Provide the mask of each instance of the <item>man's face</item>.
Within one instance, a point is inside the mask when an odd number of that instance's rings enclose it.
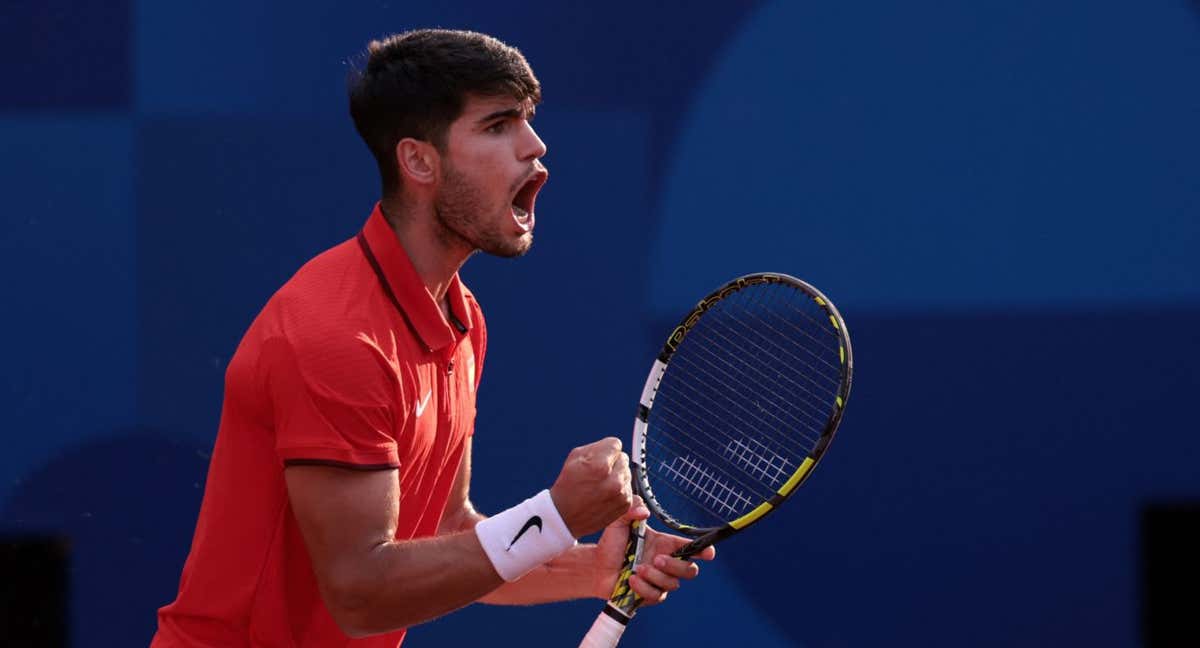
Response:
[[[513,257],[523,255],[532,246],[535,197],[549,175],[539,160],[546,152],[546,147],[533,130],[530,121],[533,111],[533,104],[508,97],[468,97],[462,115],[449,127],[442,162],[440,182],[435,200],[436,216],[446,235],[477,249],[497,256]]]

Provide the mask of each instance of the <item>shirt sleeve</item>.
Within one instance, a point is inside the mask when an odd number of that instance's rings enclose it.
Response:
[[[395,402],[400,389],[398,377],[390,364],[381,360],[370,345],[348,335],[346,339],[328,338],[308,343],[276,338],[264,343],[267,389],[274,424],[276,453],[284,465],[330,465],[364,470],[398,468],[400,464],[394,434],[397,412]]]

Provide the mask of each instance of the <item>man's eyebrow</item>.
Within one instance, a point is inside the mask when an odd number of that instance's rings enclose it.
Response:
[[[535,112],[534,108],[525,109],[518,107],[513,107],[492,112],[478,119],[476,124],[482,124],[499,119],[520,118],[532,119]]]

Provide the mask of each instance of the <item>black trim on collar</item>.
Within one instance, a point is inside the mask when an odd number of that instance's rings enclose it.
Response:
[[[448,308],[447,310],[451,324],[455,327],[459,334],[463,334],[467,333],[468,329],[457,317],[453,312],[453,310]]]
[[[359,231],[356,237],[366,259],[376,275],[386,295],[397,310],[402,316],[409,327],[418,340],[423,340],[417,328],[409,318],[392,289],[380,264],[372,251],[363,231]],[[431,353],[433,349],[426,346]]]

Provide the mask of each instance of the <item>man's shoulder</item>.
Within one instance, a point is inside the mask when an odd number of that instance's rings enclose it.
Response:
[[[378,277],[371,268],[355,239],[350,239],[313,258],[298,270],[271,299],[270,309],[275,332],[299,358],[301,364],[330,361],[336,366],[361,368],[361,362],[382,363],[391,366],[418,353],[418,346],[406,329],[397,326],[393,305],[381,289]]]
[[[324,251],[305,263],[272,295],[252,326],[258,333],[254,338],[284,338],[293,344],[303,346],[310,342],[333,341],[341,333],[361,326],[364,322],[373,286],[368,280],[373,278],[370,274],[353,238]]]
[[[280,292],[285,292],[291,295],[305,295],[311,292],[321,292],[322,288],[332,288],[348,279],[353,279],[367,264],[355,239],[351,238],[323,251],[303,264],[281,288]]]
[[[349,299],[349,293],[361,291],[364,281],[368,277],[367,266],[354,239],[350,239],[322,252],[305,263],[283,284],[272,298],[272,306],[288,311],[297,311],[307,319],[314,318],[318,320],[340,314],[341,310],[333,307]]]

